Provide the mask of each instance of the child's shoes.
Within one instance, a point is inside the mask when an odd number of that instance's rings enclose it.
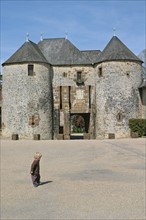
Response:
[[[38,187],[40,185],[38,184],[33,184],[34,187]]]

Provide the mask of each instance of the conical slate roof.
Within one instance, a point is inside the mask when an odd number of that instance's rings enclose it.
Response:
[[[31,41],[27,41],[29,42],[26,42],[11,56],[7,61],[2,64],[3,66],[6,65],[11,64],[24,63],[28,62],[27,63],[33,62],[42,63],[48,63],[48,61],[47,61],[42,53],[36,44]]]
[[[126,47],[118,38],[119,37],[113,36],[112,38],[103,51],[98,58],[98,64],[99,62],[110,61],[120,60],[135,61],[142,62],[139,58]]]

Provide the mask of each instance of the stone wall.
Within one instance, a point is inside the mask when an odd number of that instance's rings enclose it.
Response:
[[[18,65],[12,65],[4,66],[3,73],[3,107],[2,111],[3,133],[3,137],[10,137],[14,134],[18,134],[20,138],[28,138],[32,139],[34,134],[40,134],[41,139],[52,139],[52,97],[50,67],[49,65],[38,64],[34,64],[34,76],[28,76],[28,64],[20,64]]]
[[[143,100],[141,100],[138,88],[140,86],[142,79],[142,69],[140,64],[132,62],[110,61],[112,62],[104,62],[96,66],[58,66],[50,67],[49,65],[39,64],[34,64],[34,76],[28,76],[28,64],[10,65],[4,66],[3,73],[3,93],[2,116],[3,137],[11,138],[13,134],[18,134],[20,138],[24,138],[33,139],[35,134],[40,134],[41,139],[64,139],[70,139],[72,125],[71,124],[71,120],[76,114],[80,115],[85,119],[86,123],[87,136],[91,139],[108,138],[110,134],[115,134],[115,138],[130,137],[128,122],[130,118],[140,118],[145,117],[145,105],[142,105],[141,101],[145,103],[145,94],[143,94]],[[79,71],[81,74],[81,78],[78,82],[77,75]]]
[[[131,62],[115,62],[105,62],[101,64],[96,66],[96,138],[108,138],[108,133],[114,133],[116,138],[125,137],[129,137],[130,133],[129,129],[128,122],[130,118],[141,118],[142,114],[141,109],[141,102],[138,88],[141,83],[142,77],[142,70],[141,66],[137,63]]]

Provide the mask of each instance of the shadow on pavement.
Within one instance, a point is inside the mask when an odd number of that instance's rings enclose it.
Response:
[[[43,185],[53,182],[54,181],[44,181],[46,182],[41,182],[40,186]]]

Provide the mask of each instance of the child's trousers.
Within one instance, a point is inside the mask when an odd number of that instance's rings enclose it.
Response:
[[[31,175],[33,185],[37,185],[40,184],[40,174],[35,175],[37,174],[33,175]]]

